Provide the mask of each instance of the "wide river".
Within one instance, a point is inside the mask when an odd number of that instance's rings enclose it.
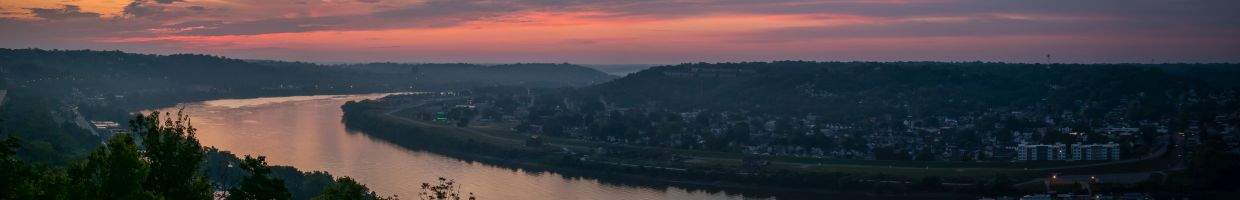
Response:
[[[614,185],[587,178],[569,178],[556,173],[516,170],[460,160],[428,152],[410,150],[345,129],[341,119],[342,113],[340,106],[347,101],[380,98],[383,94],[364,95],[331,95],[219,100],[181,104],[198,130],[197,136],[205,146],[212,146],[241,155],[264,155],[272,165],[290,165],[305,171],[325,171],[337,176],[348,176],[356,179],[382,194],[409,198],[416,197],[421,183],[433,181],[437,177],[455,179],[462,191],[474,193],[479,199],[488,200],[595,199],[744,199],[736,194],[714,193],[671,187],[641,187]],[[160,110],[175,112],[176,108],[166,108]]]

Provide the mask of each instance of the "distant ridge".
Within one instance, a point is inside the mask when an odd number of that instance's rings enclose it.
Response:
[[[955,114],[997,108],[1039,106],[1066,106],[1080,100],[1094,100],[1106,103],[1120,103],[1121,99],[1143,94],[1161,94],[1157,96],[1146,95],[1146,102],[1158,102],[1164,95],[1203,95],[1213,92],[1236,91],[1240,86],[1240,64],[1022,64],[971,62],[950,63],[944,62],[828,62],[779,61],[775,62],[699,63],[652,67],[613,81],[576,90],[572,93],[582,99],[602,99],[614,107],[639,107],[648,106],[689,110],[699,109],[742,110],[785,113],[833,113],[843,117],[873,116],[882,114],[903,115]]]
[[[131,105],[155,105],[204,99],[344,93],[356,93],[463,88],[496,85],[514,85],[534,87],[579,87],[608,81],[615,77],[594,69],[568,64],[504,64],[487,66],[472,64],[415,64],[381,63],[326,65],[300,62],[245,60],[202,54],[181,54],[163,55],[128,53],[119,51],[16,49],[0,49],[0,74],[6,88],[17,88],[53,96],[74,95],[78,97]]]

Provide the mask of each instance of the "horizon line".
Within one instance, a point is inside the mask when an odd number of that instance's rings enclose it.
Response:
[[[692,64],[703,64],[746,63],[759,62],[763,63],[782,62],[811,62],[834,63],[915,63],[919,62],[936,63],[992,63],[1038,65],[1161,65],[1192,64],[1203,65],[1220,64],[1224,65],[1235,64],[1240,64],[1240,61],[1228,62],[1189,62],[1185,61],[1175,62],[1160,62],[1156,61],[1148,62],[1030,62],[1008,61],[960,60],[870,60],[859,59],[855,60],[832,60],[780,59],[735,61],[707,61],[664,63],[596,63],[574,62],[521,61],[507,62],[471,62],[449,61],[434,61],[430,62],[408,61],[379,60],[367,61],[314,61],[274,58],[254,58],[205,53],[191,53],[187,52],[169,53],[157,53],[121,50],[122,49],[70,49],[27,47],[22,48],[0,47],[0,50],[30,50],[53,51],[82,51],[117,52],[133,54],[161,56],[184,55],[202,55],[247,61],[299,62],[320,65],[339,65],[362,64],[390,63],[395,64],[464,64],[487,65],[522,64],[569,64],[590,67],[612,66],[617,67],[623,66],[646,67],[669,66]]]

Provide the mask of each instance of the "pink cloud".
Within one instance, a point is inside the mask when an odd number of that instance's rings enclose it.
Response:
[[[1108,2],[1023,2],[955,0],[933,1],[819,1],[797,0],[754,1],[495,1],[468,0],[452,1],[292,1],[195,0],[160,2],[140,0],[126,3],[150,10],[143,15],[106,13],[79,21],[28,21],[0,18],[0,28],[12,36],[0,39],[0,47],[60,47],[133,49],[154,52],[207,52],[251,58],[266,56],[283,59],[419,61],[492,62],[524,62],[528,61],[657,63],[691,61],[807,59],[848,59],[935,60],[1005,58],[1016,61],[1039,52],[1067,52],[1082,57],[1136,59],[1153,56],[1182,56],[1184,61],[1240,59],[1221,51],[1236,49],[1240,25],[1234,21],[1240,14],[1224,9],[1235,2],[1198,2],[1188,3],[1140,0],[1119,5]],[[1198,56],[1168,51],[1132,51],[1132,47],[1153,47],[1158,45],[1186,48],[1180,52],[1196,52]]]

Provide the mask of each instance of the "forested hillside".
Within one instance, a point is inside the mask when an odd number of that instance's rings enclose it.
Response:
[[[487,66],[470,64],[405,64],[383,63],[339,65],[322,65],[309,63],[274,61],[250,61],[206,55],[185,54],[165,55],[137,54],[115,51],[15,49],[0,49],[0,89],[8,92],[4,107],[0,112],[5,133],[24,137],[27,148],[19,154],[26,158],[38,158],[42,161],[61,162],[83,154],[103,140],[87,131],[89,119],[124,122],[132,111],[168,106],[177,103],[226,98],[405,91],[445,89],[483,85],[519,85],[535,87],[553,87],[582,86],[612,79],[610,75],[588,68],[566,64],[518,64]]]
[[[614,106],[625,107],[648,105],[685,110],[700,109],[744,110],[792,114],[812,113],[844,118],[869,117],[885,114],[896,115],[957,115],[994,109],[1039,107],[1048,110],[1076,109],[1083,104],[1101,104],[1092,107],[1110,107],[1125,101],[1139,101],[1140,105],[1132,106],[1155,111],[1173,107],[1171,100],[1190,95],[1204,96],[1208,93],[1234,90],[1240,83],[1240,70],[1237,65],[1219,64],[1174,64],[1160,65],[1112,64],[1098,65],[1064,64],[1045,65],[1035,64],[909,62],[882,63],[868,62],[786,62],[771,62],[700,64],[685,64],[653,68],[607,83],[575,91],[578,96],[592,98],[599,97]]]
[[[337,93],[358,93],[405,90],[421,90],[466,87],[480,85],[522,85],[540,87],[582,86],[610,80],[613,76],[588,68],[567,64],[514,64],[487,66],[472,64],[405,64],[381,63],[338,65],[321,65],[309,63],[273,61],[249,61],[206,55],[185,54],[165,55],[134,54],[117,51],[12,49],[0,49],[0,74],[9,86],[17,89],[30,88],[44,96],[62,97],[67,100],[88,100],[97,103],[122,103],[127,106],[134,105],[151,106],[205,99]]]
[[[655,67],[606,83],[583,88],[556,90],[529,96],[522,90],[495,92],[479,91],[475,101],[495,105],[487,116],[516,116],[523,123],[514,129],[535,134],[628,144],[784,156],[847,159],[966,161],[981,160],[1008,162],[1017,155],[1009,150],[1023,144],[1118,144],[1122,157],[1134,157],[1156,151],[1159,138],[1170,133],[1182,133],[1196,141],[1221,140],[1237,146],[1240,137],[1233,133],[1240,119],[1240,64],[1042,64],[911,62],[782,62],[702,63]]]
[[[336,65],[331,67],[344,70],[353,70],[381,74],[403,74],[402,78],[413,78],[416,83],[437,86],[457,86],[457,88],[472,86],[507,85],[520,85],[536,87],[550,87],[583,86],[604,82],[615,78],[598,70],[571,64],[518,63],[514,64],[485,65],[460,63],[428,64],[373,63],[360,64]]]
[[[390,64],[322,65],[307,63],[271,61],[249,61],[206,55],[148,55],[114,51],[14,49],[0,49],[0,140],[0,183],[0,199],[160,199],[204,199],[219,195],[213,192],[230,190],[230,198],[247,195],[254,191],[273,192],[248,197],[252,199],[264,199],[270,195],[277,199],[309,199],[323,194],[328,199],[359,197],[374,199],[378,197],[359,183],[347,178],[337,179],[323,172],[302,172],[290,166],[268,166],[259,158],[241,158],[228,152],[199,146],[190,128],[181,127],[182,118],[178,118],[175,127],[151,117],[133,127],[132,112],[186,102],[223,98],[384,92],[447,89],[477,85],[521,85],[533,87],[555,87],[580,86],[611,79],[608,75],[587,68],[564,64],[523,64],[488,66],[465,64]],[[95,120],[119,122],[117,129],[128,130],[117,134],[94,127]],[[156,126],[180,138],[158,139],[148,134]],[[172,141],[181,144],[161,147],[153,141]],[[503,74],[517,74],[507,79],[493,78]],[[391,71],[389,66],[398,66],[406,70]],[[167,180],[162,176],[177,176],[177,180]],[[177,148],[175,152],[155,148]],[[162,164],[172,160],[179,163],[171,165]]]

